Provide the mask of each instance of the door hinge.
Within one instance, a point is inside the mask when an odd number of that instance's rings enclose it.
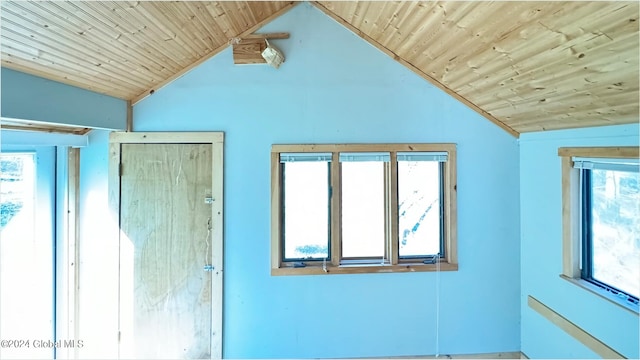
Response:
[[[123,164],[121,163],[120,162],[118,168],[119,176],[122,176],[123,170]]]

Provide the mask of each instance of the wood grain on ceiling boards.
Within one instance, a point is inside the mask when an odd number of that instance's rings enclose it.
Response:
[[[149,2],[48,1],[40,2],[1,1],[2,17],[2,66],[70,84],[123,99],[133,99],[142,96],[167,80],[225,48],[230,40],[253,28],[280,11],[291,6],[292,2],[211,2],[165,1]]]
[[[514,135],[523,132],[639,122],[639,2],[483,2],[440,1],[426,2],[357,1],[321,2],[314,5],[398,61]],[[249,34],[293,6],[293,2],[181,2],[23,2],[2,1],[2,66],[85,88],[135,102],[227,47],[230,39]]]
[[[533,131],[638,122],[639,104],[639,51],[638,20],[639,6],[637,2],[408,2],[336,2],[319,2],[323,7],[401,59],[421,71],[425,77],[441,84],[519,133]]]

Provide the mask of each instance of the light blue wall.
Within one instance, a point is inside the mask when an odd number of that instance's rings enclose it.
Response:
[[[15,130],[4,130],[3,128],[0,132],[0,141],[2,148],[8,145],[27,146],[70,146],[79,147],[86,146],[88,142],[88,135],[65,134],[61,133],[39,132]]]
[[[290,39],[273,41],[288,58],[278,71],[265,65],[234,66],[229,48],[133,107],[135,131],[225,131],[225,232],[224,356],[232,358],[263,358],[356,357],[436,354],[436,273],[271,277],[270,272],[270,146],[283,143],[358,143],[453,142],[458,144],[458,171],[459,271],[441,273],[439,353],[462,354],[520,350],[519,157],[516,139],[400,65],[305,2],[263,28],[261,32],[290,31]]]
[[[522,322],[522,351],[531,358],[593,358],[597,355],[527,306],[527,296],[532,295],[583,329],[629,358],[639,358],[639,325],[638,316],[560,278],[562,270],[562,219],[561,162],[557,153],[559,147],[580,146],[639,146],[639,124],[630,125],[523,134],[520,141],[521,258]]]
[[[80,207],[79,211],[80,231],[79,249],[81,261],[79,265],[80,280],[78,334],[73,338],[84,341],[85,346],[78,350],[80,358],[117,358],[118,255],[117,237],[108,235],[110,215],[107,202],[108,138],[109,130],[94,130],[88,135],[52,134],[2,130],[1,134],[2,150],[29,149],[38,146],[39,152],[50,148],[40,147],[46,145],[83,146],[80,151]],[[0,106],[2,117],[111,129],[124,129],[126,121],[126,101],[8,69],[1,68],[1,94]],[[58,194],[62,196],[66,183],[66,163],[60,162],[57,170],[59,182]],[[40,230],[51,229],[51,224],[43,222],[38,224]],[[66,327],[59,324],[59,334],[66,334]],[[60,312],[65,314],[62,301],[58,303]],[[57,204],[57,210],[63,209],[62,204]],[[63,294],[59,294],[58,300],[64,300]]]
[[[591,358],[597,355],[529,308],[525,297],[531,294],[629,358],[638,358],[638,317],[559,278],[561,267],[561,202],[559,146],[638,145],[638,124],[633,125],[523,134],[519,146],[515,139],[387,57],[310,6],[303,3],[264,28],[262,32],[289,31],[292,38],[272,42],[283,50],[288,60],[278,71],[264,65],[234,66],[230,48],[135,106],[135,131],[225,131],[225,234],[224,355],[233,358],[354,357],[435,354],[436,350],[436,273],[282,277],[270,277],[269,148],[274,143],[451,142],[458,143],[459,272],[441,273],[439,354],[462,354],[521,350],[532,358]],[[108,234],[107,173],[108,131],[93,131],[88,147],[81,149],[81,267],[80,335],[87,345],[79,352],[82,358],[117,357],[117,245]],[[1,74],[1,116],[123,130],[127,111],[123,101],[3,68]]]
[[[0,79],[0,112],[2,117],[9,118],[39,121],[109,129],[126,129],[126,101],[42,78],[5,68],[1,68]]]
[[[113,234],[113,228],[117,229],[117,225],[114,221],[109,210],[108,199],[108,182],[109,130],[93,130],[89,135],[89,145],[80,149],[80,190],[79,217],[80,227],[79,254],[80,258],[79,269],[79,294],[78,324],[79,333],[75,338],[83,340],[84,346],[78,349],[78,359],[118,359],[118,283],[119,263],[117,234]]]

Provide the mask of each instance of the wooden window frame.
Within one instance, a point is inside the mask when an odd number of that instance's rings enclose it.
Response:
[[[557,154],[561,158],[562,180],[562,270],[561,278],[632,312],[638,315],[638,308],[606,291],[588,281],[582,279],[580,264],[581,260],[581,227],[582,223],[581,214],[581,199],[580,170],[573,167],[573,157],[605,158],[617,158],[621,159],[630,158],[638,158],[640,154],[640,149],[636,147],[560,147]]]
[[[275,276],[284,275],[313,275],[336,274],[377,273],[437,271],[458,271],[457,250],[457,174],[456,144],[446,143],[436,144],[314,144],[292,145],[272,145],[271,154],[271,274]],[[281,197],[280,191],[282,191],[280,153],[304,153],[307,152],[332,153],[331,170],[331,185],[332,189],[330,227],[330,261],[306,261],[304,267],[295,267],[282,261],[282,244]],[[385,189],[385,230],[386,234],[385,255],[389,260],[389,264],[341,264],[340,244],[341,228],[341,168],[338,155],[343,152],[390,152],[391,160],[385,167]],[[399,259],[398,239],[397,152],[446,152],[448,157],[443,167],[444,235],[444,255],[435,264],[425,264],[421,262]]]

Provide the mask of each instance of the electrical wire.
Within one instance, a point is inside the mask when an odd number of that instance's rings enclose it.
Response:
[[[211,217],[209,220],[208,218],[207,229],[207,234],[205,240],[206,246],[204,256],[204,266],[210,265],[209,262],[209,255],[210,243],[209,239],[211,234],[212,224]]]

